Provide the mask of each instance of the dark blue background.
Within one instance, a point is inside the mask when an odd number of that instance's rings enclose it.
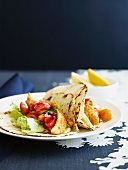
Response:
[[[90,67],[95,68],[128,68],[128,0],[0,0],[0,40],[1,44],[0,55],[0,69],[33,69],[37,70],[54,69],[69,69],[86,68]]]

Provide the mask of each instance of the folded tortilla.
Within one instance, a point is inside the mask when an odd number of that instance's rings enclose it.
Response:
[[[37,132],[28,134],[24,133],[20,130],[20,128],[13,124],[11,120],[13,119],[9,116],[9,112],[11,111],[6,111],[8,112],[0,112],[0,129],[3,130],[3,131],[8,133],[8,132],[13,134],[22,135],[37,136],[35,137],[42,136],[40,137],[50,136],[50,134],[44,134],[42,131],[41,133]],[[64,115],[60,110],[56,109],[57,113],[57,118],[56,122],[54,126],[51,130],[51,135],[59,135],[64,134],[67,128],[68,128],[66,119]],[[36,103],[36,100],[35,100],[31,97],[30,93],[28,93],[26,102],[28,106],[32,104]]]
[[[65,116],[67,120],[68,124],[72,129],[74,131],[79,131],[79,127],[80,127],[93,130],[95,129],[95,127],[91,122],[85,113],[85,100],[88,89],[86,85],[87,84],[79,83],[75,83],[73,84],[62,86],[58,86],[46,92],[46,96],[45,94],[44,99],[46,101],[50,101],[59,103],[61,105],[61,109]],[[73,124],[72,125],[72,126],[69,125]]]
[[[58,110],[57,111],[57,118],[55,126],[51,129],[51,134],[57,135],[65,133],[65,131],[67,127],[67,122],[63,114],[63,113]]]
[[[66,119],[64,115],[60,110],[56,109],[57,113],[57,118],[56,123],[52,129],[51,130],[51,134],[57,135],[62,134],[64,133],[67,127],[67,123]],[[31,104],[35,104],[36,102],[31,96],[29,92],[27,98],[26,103],[29,108]]]

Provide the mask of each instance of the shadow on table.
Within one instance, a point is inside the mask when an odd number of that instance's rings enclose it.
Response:
[[[0,134],[0,161],[1,161],[8,157],[12,152],[16,144],[16,142],[15,138],[2,134]]]

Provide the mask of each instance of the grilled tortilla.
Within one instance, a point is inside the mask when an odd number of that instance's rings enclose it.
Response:
[[[59,134],[63,134],[65,131],[67,127],[67,122],[63,114],[63,113],[58,110],[57,111],[57,120],[55,125],[51,130],[51,134],[58,135]]]
[[[67,123],[66,119],[64,115],[60,110],[56,109],[57,113],[57,118],[56,123],[52,129],[51,130],[51,134],[58,135],[59,134],[63,134],[65,131],[67,127]],[[32,104],[35,104],[36,102],[31,96],[29,92],[27,98],[26,103],[28,107]]]
[[[67,120],[68,125],[71,127],[73,131],[79,131],[79,128],[77,127],[87,128],[85,129],[90,129],[94,130],[95,128],[95,127],[91,122],[85,112],[85,99],[88,89],[86,85],[82,83],[74,83],[74,84],[63,86],[58,86],[46,92],[46,96],[45,94],[44,99],[46,101],[58,102],[61,106],[62,111],[64,114]]]
[[[5,131],[13,134],[25,135],[26,137],[26,135],[33,136],[48,136],[48,134],[44,134],[42,131],[41,133],[37,132],[26,134],[26,133],[21,131],[21,130],[16,124],[12,123],[12,119],[9,114],[12,110],[11,109],[5,112],[0,112],[0,128]],[[64,134],[68,127],[66,119],[64,115],[60,110],[56,109],[57,113],[56,114],[56,122],[52,129],[51,130],[51,134],[53,135],[57,135]],[[28,106],[28,108],[31,104],[35,104],[36,103],[36,99],[35,101],[31,96],[30,93],[28,93],[26,102]],[[31,119],[30,117],[29,119]]]

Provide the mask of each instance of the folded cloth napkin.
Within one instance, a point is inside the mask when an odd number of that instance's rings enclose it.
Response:
[[[34,85],[32,83],[25,80],[20,76],[19,75],[17,72],[16,74],[15,74],[6,82],[0,87],[0,98],[1,98],[14,95],[19,94],[27,93],[29,92],[33,92],[34,90]]]
[[[25,80],[20,76],[17,73],[15,74],[6,82],[1,86],[3,87],[0,87],[0,98],[1,98],[14,95],[26,93],[35,91],[34,90],[34,85],[32,83]],[[16,141],[16,139],[12,139],[14,138],[3,134],[0,134],[0,161],[1,161],[6,158],[9,154],[11,154],[12,151],[15,145]]]

